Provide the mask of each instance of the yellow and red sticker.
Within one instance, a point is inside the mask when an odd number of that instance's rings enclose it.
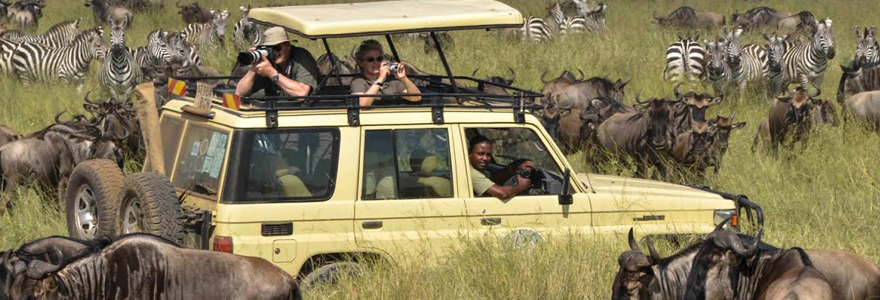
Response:
[[[224,93],[223,96],[223,106],[234,110],[238,110],[241,104],[240,96],[234,94]]]
[[[180,96],[185,96],[186,92],[186,84],[184,81],[176,80],[170,77],[168,83],[167,88],[169,93]]]

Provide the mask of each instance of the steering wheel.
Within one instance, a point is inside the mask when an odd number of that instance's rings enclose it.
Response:
[[[535,168],[528,168],[524,169],[518,169],[504,180],[502,186],[517,186],[517,176],[522,176],[531,179],[531,185],[524,194],[533,195],[541,195],[546,194],[547,182],[548,177],[545,171]]]

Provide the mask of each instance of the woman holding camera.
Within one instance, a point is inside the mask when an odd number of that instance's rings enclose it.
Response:
[[[394,78],[389,80],[388,75],[392,73],[389,62],[384,60],[385,58],[381,44],[375,40],[368,40],[361,43],[355,55],[358,64],[362,72],[359,77],[355,78],[351,84],[351,91],[353,95],[381,95],[404,94],[420,94],[420,90],[406,75],[405,68],[401,65],[397,72],[393,73]],[[365,96],[359,98],[360,106],[371,106],[378,99],[383,98]],[[411,102],[417,102],[421,100],[421,96],[416,95],[400,97]]]

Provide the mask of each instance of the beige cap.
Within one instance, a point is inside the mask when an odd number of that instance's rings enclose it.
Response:
[[[276,26],[266,30],[263,34],[264,42],[260,45],[272,46],[287,42],[289,42],[288,38],[287,33],[282,27]]]

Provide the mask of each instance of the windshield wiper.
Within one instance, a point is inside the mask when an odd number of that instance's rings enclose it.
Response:
[[[208,196],[212,196],[217,195],[217,191],[210,188],[200,183],[193,183],[192,186],[192,190],[198,193],[203,194]]]

